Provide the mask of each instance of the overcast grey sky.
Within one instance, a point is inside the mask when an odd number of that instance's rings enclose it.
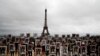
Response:
[[[48,12],[48,22],[49,32],[52,34],[64,34],[77,33],[84,34],[88,33],[95,34],[100,34],[100,0],[0,0],[0,34],[9,34],[7,33],[17,34],[30,32],[31,33],[41,33],[43,28],[44,20],[44,9],[47,8]]]

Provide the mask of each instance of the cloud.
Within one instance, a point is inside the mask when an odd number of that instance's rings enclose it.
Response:
[[[53,34],[57,33],[59,34],[76,33],[81,33],[83,34],[88,33],[95,34],[99,34],[100,32],[99,27],[100,29],[100,9],[99,5],[100,6],[99,2],[100,2],[99,0],[62,0],[64,1],[60,0],[30,0],[1,0],[0,3],[0,34],[3,34],[14,33],[14,34],[23,32],[40,33],[42,32],[42,30],[44,23],[44,9],[47,8],[48,10],[48,25],[50,33]]]

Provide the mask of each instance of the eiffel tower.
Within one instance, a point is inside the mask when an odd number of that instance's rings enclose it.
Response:
[[[45,19],[44,24],[43,31],[41,35],[42,36],[50,35],[48,30],[47,21],[47,9],[45,9]]]

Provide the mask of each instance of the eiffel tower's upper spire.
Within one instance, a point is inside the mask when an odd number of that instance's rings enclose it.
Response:
[[[45,9],[45,22],[44,26],[47,26],[47,9]]]
[[[45,9],[45,19],[44,24],[43,31],[41,35],[42,36],[49,35],[49,33],[47,23],[47,9]]]

